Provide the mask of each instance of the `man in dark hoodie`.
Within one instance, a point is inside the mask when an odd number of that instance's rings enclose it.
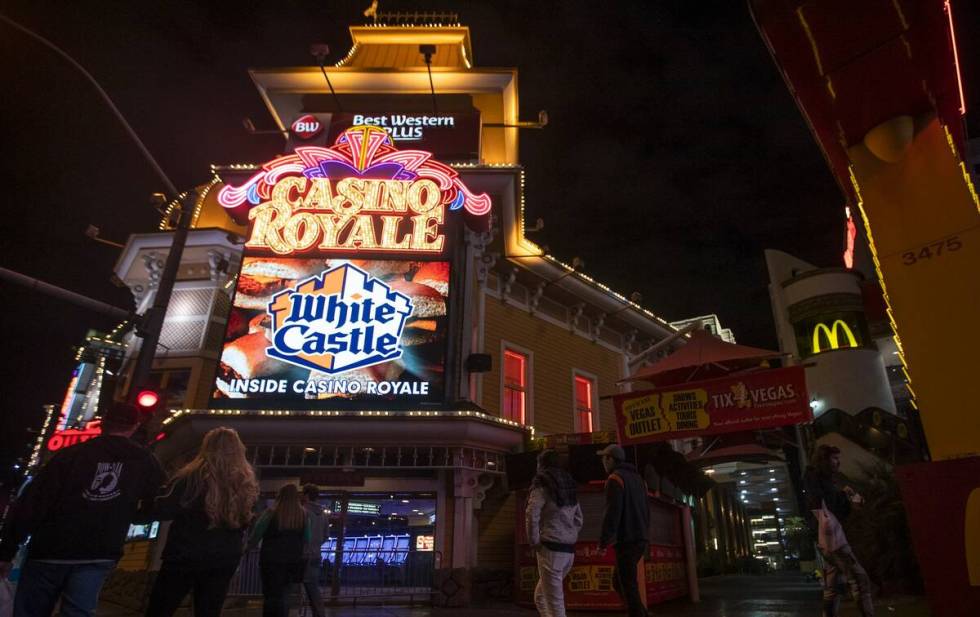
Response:
[[[38,473],[13,509],[0,539],[0,579],[6,578],[11,568],[11,561],[19,547],[29,536],[28,553],[17,588],[13,611],[16,617],[49,617],[60,597],[62,614],[84,616],[94,614],[102,584],[123,553],[122,547],[130,524],[140,520],[141,507],[148,511],[164,479],[163,471],[153,455],[129,439],[138,426],[138,411],[133,405],[119,403],[113,405],[102,420],[102,435],[58,452]]]
[[[629,617],[647,617],[648,613],[643,603],[637,578],[637,564],[647,553],[649,534],[649,500],[646,482],[639,474],[635,465],[625,461],[625,452],[619,445],[611,444],[598,452],[608,476],[605,486],[606,506],[598,547],[603,550],[610,545],[615,546],[616,567],[613,579],[614,586],[626,605]]]

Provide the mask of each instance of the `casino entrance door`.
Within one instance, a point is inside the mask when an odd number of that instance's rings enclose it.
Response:
[[[236,413],[184,410],[172,425],[170,437],[160,442],[165,460],[174,460],[196,448],[201,435],[218,426],[235,426],[246,446],[246,457],[259,474],[262,508],[269,506],[283,484],[315,484],[319,490],[319,503],[332,522],[327,539],[320,550],[325,563],[319,571],[325,596],[408,595],[420,587],[428,594],[433,580],[457,570],[477,567],[478,511],[489,490],[500,490],[507,453],[519,450],[530,435],[528,430],[476,411],[337,412],[324,411]],[[239,577],[232,582],[231,594],[250,597],[261,593],[257,553],[246,556]]]
[[[437,491],[357,490],[322,488],[317,503],[327,520],[326,537],[319,547],[320,563],[314,574],[322,595],[326,599],[349,600],[397,597],[414,603],[430,601],[434,571],[442,562],[442,553],[437,548],[437,513],[440,501]],[[230,595],[250,597],[261,595],[261,583],[259,571],[259,550],[255,549],[245,554],[239,573],[231,583]],[[276,490],[263,490],[262,500],[270,505],[274,499]]]
[[[329,521],[328,537],[320,548],[322,559],[318,582],[329,596],[348,596],[429,595],[437,556],[435,549],[437,500],[435,493],[403,492],[370,493],[341,491],[322,493],[319,503]]]

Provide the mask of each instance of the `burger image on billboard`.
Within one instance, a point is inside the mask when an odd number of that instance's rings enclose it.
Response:
[[[311,114],[306,114],[295,120],[292,124],[290,128],[293,135],[302,140],[306,140],[313,139],[323,131],[323,125],[316,117]]]
[[[273,296],[299,280],[321,272],[325,264],[325,259],[262,258],[247,259],[244,262],[239,276],[234,303],[237,307],[252,309],[264,309]]]
[[[274,406],[277,398],[287,407],[298,399],[373,400],[403,401],[408,405],[442,399],[447,335],[447,310],[450,274],[449,263],[401,260],[324,259],[245,257],[229,317],[213,395],[216,406],[229,399],[260,399],[263,406]]]

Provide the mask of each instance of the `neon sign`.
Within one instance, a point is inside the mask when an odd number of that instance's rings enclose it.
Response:
[[[852,269],[854,264],[855,238],[856,240],[857,230],[849,207],[845,206],[846,221],[845,244],[845,250],[843,254],[843,258],[845,265],[848,269]]]
[[[856,338],[849,326],[842,320],[838,319],[834,321],[830,327],[823,323],[817,324],[814,329],[812,339],[812,350],[814,354],[819,353],[823,350],[820,345],[821,332],[825,335],[828,343],[828,350],[833,350],[840,349],[841,347],[838,331],[838,326],[846,337],[848,343],[847,347],[857,348],[858,344]]]
[[[314,116],[310,114],[306,114],[293,122],[290,128],[293,134],[300,139],[305,140],[313,139],[323,131],[323,124]]]
[[[52,452],[86,441],[101,434],[101,421],[97,419],[90,419],[98,405],[100,387],[92,382],[97,372],[101,375],[101,367],[97,368],[92,363],[82,362],[74,370],[60,409],[59,418],[50,437],[46,443],[47,449]],[[97,377],[99,384],[102,377]]]
[[[47,449],[52,452],[80,443],[82,443],[101,434],[101,421],[97,419],[87,422],[83,429],[57,429],[47,441]]]
[[[432,154],[419,150],[400,150],[394,147],[391,137],[384,129],[371,126],[355,126],[342,133],[332,147],[297,147],[295,153],[271,161],[241,186],[224,186],[216,198],[223,207],[231,209],[247,206],[252,228],[246,248],[269,250],[279,255],[315,250],[420,252],[434,254],[442,251],[446,239],[442,231],[447,209],[481,217],[489,212],[492,203],[486,194],[473,194],[460,180],[456,170],[432,159]]]

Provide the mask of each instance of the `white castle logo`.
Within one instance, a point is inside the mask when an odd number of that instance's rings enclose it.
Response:
[[[276,293],[268,305],[268,312],[272,319],[272,345],[265,350],[267,355],[298,366],[334,375],[353,369],[390,361],[402,355],[401,336],[406,318],[412,313],[413,304],[406,295],[392,290],[386,284],[351,264],[344,264],[300,282],[293,288]]]

